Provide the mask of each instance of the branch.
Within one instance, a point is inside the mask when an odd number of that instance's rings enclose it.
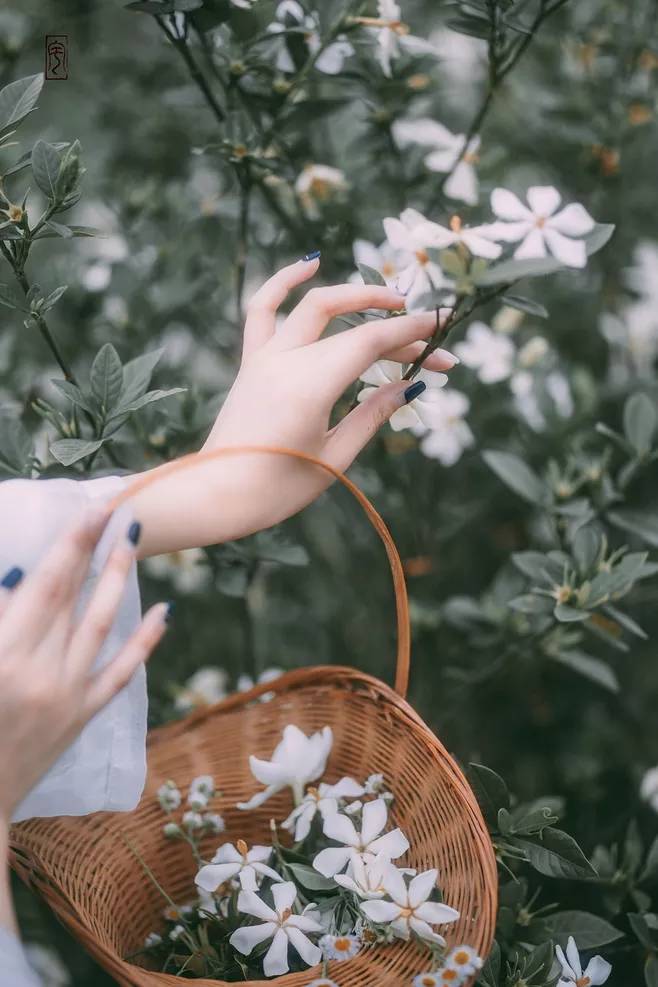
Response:
[[[165,23],[162,17],[155,16],[156,22],[177,51],[185,63],[192,78],[201,91],[209,107],[220,124],[226,120],[226,113],[217,100],[205,77],[201,71],[190,51],[185,38],[179,35]]]

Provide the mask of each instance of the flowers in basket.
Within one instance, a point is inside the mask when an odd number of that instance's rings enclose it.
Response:
[[[291,812],[282,821],[271,820],[269,845],[248,845],[244,839],[223,842],[209,861],[202,856],[201,839],[226,829],[221,815],[209,810],[218,793],[210,775],[193,779],[185,803],[177,784],[168,780],[158,791],[158,803],[168,818],[163,827],[164,837],[188,842],[196,867],[197,898],[180,906],[166,896],[166,931],[149,933],[143,948],[160,962],[162,970],[188,977],[215,977],[229,982],[268,978],[321,965],[322,976],[309,980],[309,987],[339,987],[339,965],[367,949],[413,939],[426,951],[426,959],[419,953],[419,970],[412,987],[459,987],[483,966],[475,950],[465,943],[448,950],[440,928],[459,919],[459,912],[442,901],[435,868],[420,872],[400,864],[410,845],[404,833],[390,823],[389,810],[394,798],[381,774],[371,774],[364,782],[347,776],[332,784],[322,780],[334,739],[330,726],[308,737],[293,724],[287,726],[269,761],[250,757],[251,772],[264,788],[236,807],[246,813],[262,805],[275,794],[289,788],[295,801]]]

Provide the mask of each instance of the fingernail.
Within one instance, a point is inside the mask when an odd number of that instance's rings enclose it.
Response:
[[[13,589],[22,579],[24,575],[24,570],[19,567],[15,566],[10,568],[0,582],[1,586],[7,589]]]
[[[416,381],[404,391],[404,396],[406,403],[409,403],[423,393],[426,388],[426,384],[422,381]]]
[[[134,546],[138,544],[141,534],[141,523],[138,521],[133,521],[130,525],[128,531],[127,536],[130,543]]]
[[[168,601],[166,607],[164,615],[164,619],[167,624],[171,621],[175,608],[175,601]]]
[[[456,365],[460,364],[460,359],[454,354],[447,350],[439,348],[434,351],[436,356],[438,356],[447,363],[449,362],[449,367],[445,369],[448,369]]]
[[[309,262],[314,260],[320,258],[321,254],[321,250],[313,250],[303,256],[302,261]]]

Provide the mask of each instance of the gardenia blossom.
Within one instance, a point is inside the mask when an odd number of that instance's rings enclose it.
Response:
[[[562,975],[556,987],[598,987],[606,982],[610,975],[612,968],[611,964],[598,955],[592,958],[583,972],[578,950],[573,936],[570,936],[567,943],[566,956],[560,946],[555,947],[556,956],[562,968]]]
[[[344,777],[334,785],[322,783],[316,788],[310,787],[302,801],[282,824],[283,828],[294,834],[295,841],[299,842],[307,837],[310,831],[312,822],[318,811],[323,819],[338,811],[339,800],[346,798],[357,798],[365,793],[365,789],[352,778]]]
[[[480,143],[480,136],[473,137],[465,148],[466,135],[453,133],[441,123],[430,118],[399,120],[393,124],[393,133],[397,142],[403,147],[415,144],[431,148],[424,160],[426,167],[433,172],[450,173],[443,190],[447,197],[473,205],[477,204],[479,197],[479,184],[475,166],[477,162]]]
[[[643,776],[640,787],[640,797],[646,802],[658,813],[658,765],[648,770]]]
[[[380,852],[378,856],[366,859],[357,854],[351,859],[346,873],[333,875],[335,882],[344,888],[351,891],[360,898],[367,899],[377,899],[385,897],[386,892],[383,883],[384,876],[386,869],[390,864],[390,859]]]
[[[452,466],[459,460],[464,450],[474,444],[474,436],[464,417],[469,412],[470,402],[466,395],[457,390],[450,388],[437,394],[434,402],[435,426],[428,432],[424,433],[420,446],[422,453],[429,458],[437,459],[445,466]]]
[[[421,213],[409,207],[403,211],[399,218],[390,217],[384,218],[383,225],[389,245],[397,253],[400,270],[398,289],[406,295],[406,309],[411,312],[420,298],[431,290],[450,286],[451,282],[446,278],[438,262],[431,259],[428,249],[436,249],[443,245],[442,228],[426,219]]]
[[[306,933],[319,933],[323,931],[315,906],[309,906],[301,916],[291,912],[297,896],[297,888],[293,882],[273,884],[274,910],[265,904],[253,891],[243,890],[238,897],[238,910],[263,920],[263,924],[240,928],[233,933],[229,941],[238,952],[248,956],[255,946],[272,938],[272,943],[263,960],[263,970],[266,977],[280,976],[288,971],[288,948],[290,944],[308,966],[314,966],[322,960],[322,951],[308,939]]]
[[[307,214],[312,218],[320,218],[320,207],[332,199],[337,192],[344,191],[347,187],[346,176],[342,170],[327,165],[311,163],[305,166],[299,175],[295,183],[295,190],[301,201]]]
[[[166,579],[170,580],[179,593],[193,593],[199,590],[207,581],[208,577],[207,556],[202,548],[189,548],[150,557],[145,560],[147,572],[156,579]]]
[[[392,77],[392,61],[407,51],[411,54],[437,54],[436,50],[430,42],[424,39],[411,35],[407,26],[401,19],[401,9],[396,0],[378,0],[377,8],[379,25],[371,21],[372,26],[376,33],[377,47],[376,57],[385,76]],[[364,17],[363,22],[367,24],[369,19]]]
[[[295,0],[283,0],[277,5],[276,20],[267,27],[269,33],[279,34],[287,30],[286,18],[288,18],[301,29],[300,33],[306,43],[310,54],[315,54],[320,48],[322,44],[316,16],[307,15],[300,3]],[[354,53],[352,45],[340,37],[324,49],[315,62],[315,69],[326,74],[335,75],[341,72],[346,59]],[[285,44],[282,44],[277,55],[276,64],[278,71],[286,73],[295,73],[296,67]]]
[[[255,778],[266,786],[265,790],[255,795],[246,803],[238,803],[238,809],[249,810],[258,807],[273,795],[287,787],[292,789],[296,804],[300,804],[306,786],[317,779],[324,773],[327,761],[333,742],[333,734],[330,727],[326,726],[320,731],[308,737],[295,725],[290,724],[283,730],[283,738],[274,750],[271,761],[264,761],[252,755],[249,759],[250,768]]]
[[[499,221],[492,225],[496,238],[509,242],[522,241],[513,254],[516,259],[545,258],[549,253],[566,266],[580,268],[585,266],[587,259],[586,243],[580,238],[591,232],[596,224],[581,204],[573,203],[557,211],[561,201],[560,193],[553,186],[532,186],[527,191],[528,206],[524,205],[516,195],[503,188],[495,188],[491,197],[491,206]]]
[[[226,843],[218,849],[210,864],[203,866],[198,872],[194,880],[197,886],[208,892],[213,892],[228,881],[238,878],[243,889],[254,891],[258,888],[261,878],[267,877],[276,882],[282,882],[283,878],[267,864],[272,854],[272,847],[256,846],[249,849],[243,840],[238,840],[237,845]]]
[[[344,871],[348,864],[357,856],[370,855],[365,859],[382,853],[390,860],[397,859],[409,849],[409,843],[399,827],[381,836],[387,824],[388,811],[386,804],[381,798],[364,804],[361,822],[361,830],[357,831],[352,820],[340,812],[325,818],[323,830],[327,837],[343,845],[339,847],[323,849],[314,859],[313,865],[323,876],[330,878]]]
[[[227,693],[228,677],[224,669],[211,666],[198,669],[186,682],[174,701],[175,708],[180,711],[186,712],[196,708],[216,703],[226,698]]]
[[[439,934],[434,932],[431,926],[453,922],[459,918],[460,912],[442,903],[432,902],[428,900],[435,887],[438,873],[436,869],[429,870],[414,877],[408,887],[403,874],[391,864],[384,877],[384,886],[392,901],[377,900],[363,901],[360,906],[368,918],[375,923],[388,925],[395,936],[408,941],[412,932],[424,941],[444,946],[446,940]]]
[[[513,372],[516,353],[515,344],[506,336],[493,330],[482,321],[474,321],[469,327],[464,341],[454,347],[455,353],[466,366],[477,371],[477,375],[482,382],[489,384],[499,382],[509,377]]]
[[[417,398],[397,409],[389,419],[390,426],[396,431],[417,426],[432,427],[435,421],[434,404],[437,393],[449,381],[445,374],[422,369],[413,380],[426,383],[426,388]],[[399,363],[388,360],[379,360],[359,376],[361,381],[368,385],[357,394],[357,401],[362,402],[374,396],[380,386],[403,381],[403,368]]]
[[[356,239],[353,245],[353,251],[355,263],[365,265],[379,272],[388,286],[392,288],[396,287],[400,267],[398,263],[398,252],[386,241],[379,247],[368,241],[361,239]],[[360,274],[356,274],[355,279],[361,280]]]

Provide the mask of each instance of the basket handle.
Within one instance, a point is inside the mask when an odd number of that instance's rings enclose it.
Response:
[[[410,666],[410,624],[408,600],[402,563],[396,546],[386,525],[365,494],[341,471],[313,455],[293,449],[276,446],[246,445],[220,448],[187,454],[153,469],[135,479],[109,503],[112,510],[160,477],[203,462],[238,453],[271,453],[289,456],[314,464],[334,476],[350,491],[359,503],[384,544],[392,573],[396,605],[397,631],[397,649],[395,683],[395,691],[404,698],[407,694]]]

